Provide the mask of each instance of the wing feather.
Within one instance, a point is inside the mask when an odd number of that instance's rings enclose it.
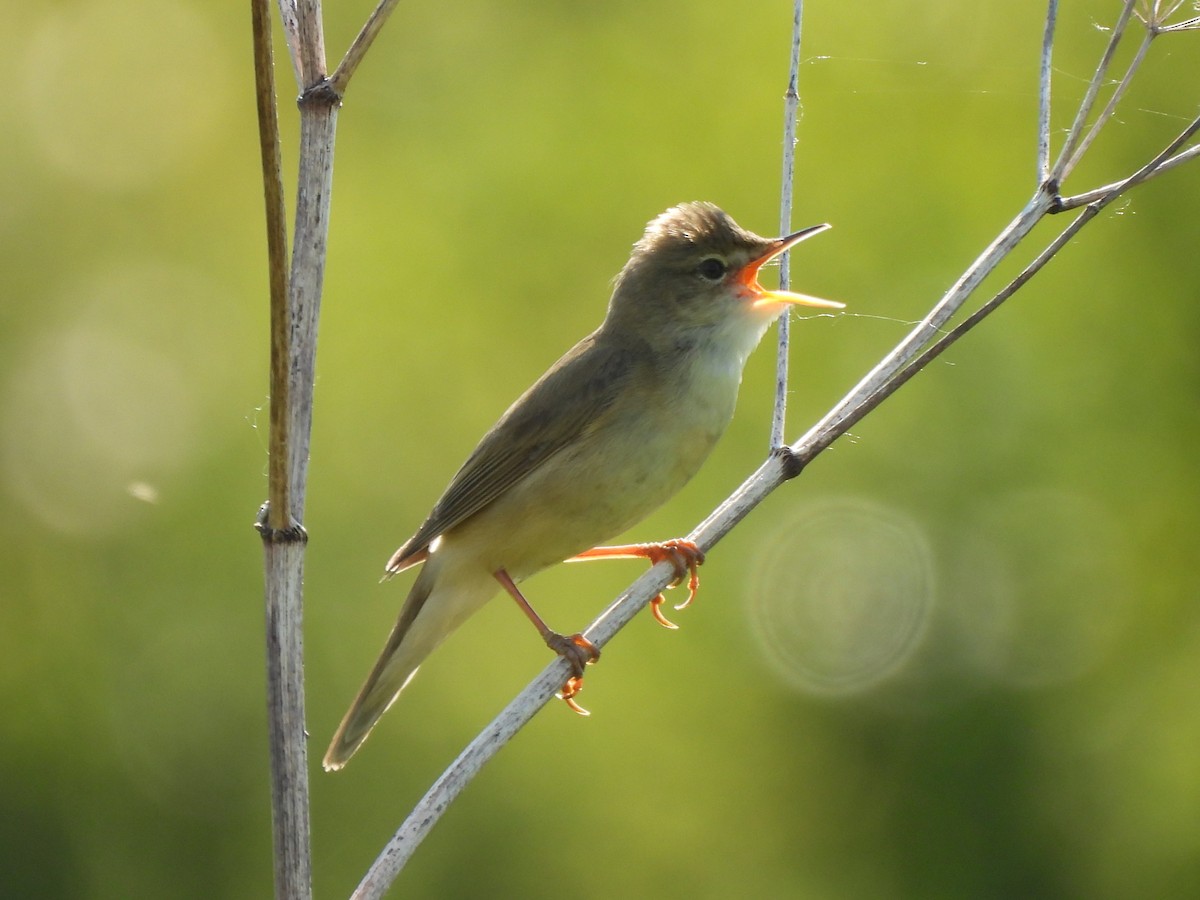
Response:
[[[583,435],[601,419],[627,385],[633,372],[635,355],[630,349],[616,346],[593,333],[573,347],[506,411],[466,460],[417,532],[393,555],[386,569],[392,575],[424,559],[433,540],[487,507],[511,487]]]

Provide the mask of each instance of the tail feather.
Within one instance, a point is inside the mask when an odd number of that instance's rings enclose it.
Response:
[[[416,673],[418,667],[444,639],[499,591],[500,586],[487,567],[479,565],[464,565],[461,556],[455,556],[453,546],[446,544],[442,552],[428,555],[411,589],[384,649],[339,727],[323,760],[327,772],[341,769],[366,739],[375,725]]]
[[[403,606],[399,617],[378,660],[340,724],[323,759],[323,767],[327,772],[341,769],[367,738],[375,725],[416,673],[419,665],[437,645],[442,634],[421,640],[407,640],[417,615],[424,606],[434,586],[433,568],[426,566],[418,576]]]

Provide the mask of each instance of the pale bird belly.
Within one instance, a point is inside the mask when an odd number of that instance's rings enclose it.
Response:
[[[459,551],[474,555],[491,571],[502,568],[518,580],[611,539],[631,527],[672,496],[696,473],[718,438],[729,417],[700,415],[695,407],[685,422],[679,416],[661,417],[639,414],[597,433],[558,454],[484,510],[446,536]]]

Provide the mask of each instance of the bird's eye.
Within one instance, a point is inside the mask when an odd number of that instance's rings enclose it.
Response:
[[[716,282],[721,280],[726,274],[728,270],[728,266],[722,259],[715,257],[709,257],[701,261],[697,270],[700,276],[709,281]]]

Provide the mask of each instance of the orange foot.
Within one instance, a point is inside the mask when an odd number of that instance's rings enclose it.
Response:
[[[653,565],[665,560],[670,561],[676,573],[676,579],[667,587],[672,588],[680,584],[687,574],[689,594],[686,600],[674,607],[678,610],[686,608],[693,601],[699,585],[698,568],[704,561],[705,555],[694,542],[681,539],[674,539],[659,543],[596,547],[574,557],[567,561],[580,561],[605,558],[646,558]],[[677,625],[666,618],[660,609],[665,597],[660,594],[650,601],[652,613],[657,621],[666,628],[677,629]]]
[[[577,713],[585,716],[590,714],[573,699],[582,688],[583,674],[585,667],[600,659],[600,650],[580,633],[565,636],[550,629],[528,602],[505,569],[501,568],[492,574],[517,603],[519,607],[537,628],[547,646],[569,662],[573,674],[564,684],[559,696]]]
[[[590,641],[581,634],[566,636],[553,631],[544,636],[548,646],[570,664],[573,674],[566,681],[557,696],[561,699],[575,712],[586,717],[591,713],[578,704],[574,697],[583,689],[583,673],[586,666],[595,663],[600,657],[600,650]]]

